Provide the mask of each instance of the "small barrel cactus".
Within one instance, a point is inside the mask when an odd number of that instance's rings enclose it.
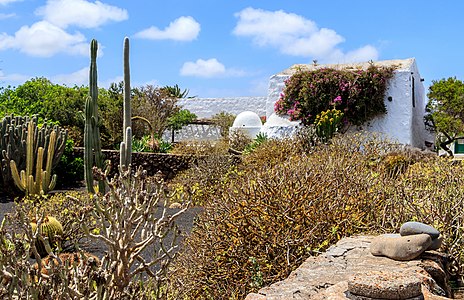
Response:
[[[39,234],[45,239],[47,239],[51,249],[54,251],[59,248],[60,244],[61,237],[63,236],[63,228],[60,222],[56,218],[49,216],[45,216],[41,224]],[[41,257],[45,257],[49,255],[46,245],[38,238],[35,244],[37,251]],[[37,221],[33,220],[31,223],[33,233],[35,233],[37,229]]]

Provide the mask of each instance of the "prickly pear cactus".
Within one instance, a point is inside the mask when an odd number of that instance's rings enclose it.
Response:
[[[42,222],[40,227],[39,232],[44,239],[48,239],[48,243],[51,251],[55,251],[60,248],[61,238],[63,235],[63,228],[60,222],[56,218],[49,216],[45,216]],[[38,239],[35,244],[36,248],[38,252],[41,257],[45,257],[49,255],[46,244],[42,241]],[[34,234],[37,230],[37,221],[32,221],[31,226]]]

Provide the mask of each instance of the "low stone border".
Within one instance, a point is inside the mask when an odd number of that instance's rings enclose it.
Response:
[[[397,261],[384,257],[374,256],[370,253],[369,248],[374,236],[358,236],[343,239],[319,256],[309,258],[285,280],[273,284],[247,296],[245,300],[316,299],[436,299],[449,299],[451,292],[448,282],[449,276],[446,270],[447,259],[446,255],[433,251],[424,252],[418,259],[407,261]]]
[[[178,173],[185,170],[198,163],[201,159],[205,159],[207,156],[201,157],[202,156],[197,157],[190,155],[182,155],[158,153],[132,152],[132,163],[134,167],[142,166],[146,170],[148,175],[152,176],[161,171],[165,179],[171,179]],[[119,163],[119,151],[115,150],[102,150],[105,160],[111,161],[111,169],[110,176],[114,175],[117,171]],[[223,159],[230,160],[237,164],[240,158],[236,156],[223,156]],[[74,155],[77,157],[83,157],[83,148],[76,148],[74,150]]]

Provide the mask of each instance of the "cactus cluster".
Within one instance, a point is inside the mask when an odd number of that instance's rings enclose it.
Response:
[[[29,146],[31,156],[28,161],[33,163],[36,159],[35,154],[39,154],[39,148],[42,148],[43,153],[49,154],[49,170],[52,170],[59,162],[64,151],[68,134],[67,131],[62,129],[58,125],[51,126],[46,121],[41,128],[37,128],[37,117],[24,117],[11,115],[4,117],[0,125],[0,148],[2,157],[1,162],[1,174],[3,186],[9,192],[13,192],[12,188],[15,184],[11,167],[13,160],[17,170],[22,170],[27,169],[28,138],[30,139]],[[50,140],[53,131],[55,136],[53,141]],[[34,172],[32,164],[30,176]],[[43,169],[41,164],[40,169]]]
[[[88,192],[95,193],[93,182],[94,180],[92,172],[92,168],[95,166],[98,168],[102,169],[103,165],[103,157],[101,149],[100,133],[99,128],[98,104],[97,69],[96,61],[98,46],[97,40],[93,39],[90,46],[90,53],[91,59],[89,77],[89,95],[86,100],[85,105],[85,116],[84,139],[84,158],[85,180]],[[98,188],[100,192],[105,192],[105,185],[103,181],[99,181]]]
[[[19,172],[15,161],[11,159],[10,165],[12,176],[15,184],[21,191],[25,192],[26,196],[31,195],[36,195],[45,194],[54,188],[56,183],[56,174],[51,175],[53,158],[55,149],[54,145],[56,144],[56,132],[52,131],[47,140],[47,155],[45,169],[43,169],[44,157],[44,147],[38,147],[37,152],[34,152],[34,131],[35,125],[33,122],[29,122],[27,131],[26,150],[26,169]],[[35,177],[33,176],[34,168],[35,163]]]
[[[40,238],[36,240],[35,245],[37,251],[40,256],[44,257],[48,256],[49,252],[57,250],[60,246],[60,240],[63,235],[63,228],[60,222],[56,218],[49,216],[45,216],[41,222],[38,222],[34,220],[30,223],[32,230],[34,234],[38,231],[39,235],[48,241],[48,244],[42,240]],[[39,229],[37,228],[38,224],[36,223],[40,223]],[[50,247],[50,249],[46,248]]]
[[[124,80],[124,89],[123,124],[123,141],[120,145],[120,168],[123,170],[127,170],[131,163],[132,147],[132,140],[131,117],[131,98],[130,77],[129,54],[129,38],[125,37],[124,41],[123,50],[123,58]]]

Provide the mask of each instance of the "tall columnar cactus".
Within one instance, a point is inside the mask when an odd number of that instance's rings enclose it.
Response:
[[[35,125],[33,122],[29,122],[28,126],[26,146],[26,169],[19,172],[16,164],[14,160],[10,160],[10,166],[14,182],[17,187],[27,195],[36,195],[45,194],[56,186],[56,174],[51,175],[54,154],[56,142],[56,132],[52,131],[46,143],[48,144],[47,155],[45,169],[43,169],[44,155],[44,147],[38,147],[37,152],[37,156],[34,155],[34,133]],[[35,178],[33,174],[35,168]]]
[[[98,98],[97,75],[97,69],[96,62],[98,46],[97,42],[94,38],[91,42],[90,49],[91,59],[89,77],[89,95],[86,100],[85,107],[84,147],[84,159],[85,179],[87,190],[91,193],[96,193],[93,184],[93,179],[92,168],[95,166],[101,169],[103,166],[103,157],[101,149],[101,145],[99,127],[98,106],[97,102]],[[100,192],[105,192],[105,184],[103,181],[99,181],[98,187]]]
[[[123,58],[124,80],[124,104],[123,108],[124,112],[123,129],[123,141],[120,146],[120,168],[124,170],[128,168],[131,164],[132,146],[131,113],[131,98],[130,77],[129,54],[129,38],[125,37],[124,41],[123,50]]]
[[[44,149],[44,153],[48,153],[48,150],[51,132],[55,131],[56,135],[56,141],[53,145],[54,149],[52,164],[52,169],[58,164],[65,148],[68,132],[55,125],[53,126],[45,122],[41,128],[37,128],[37,117],[23,117],[10,115],[3,118],[0,124],[0,139],[1,161],[1,175],[4,189],[9,192],[14,191],[11,187],[15,186],[12,176],[11,161],[15,162],[17,169],[22,170],[26,168],[26,152],[27,146],[26,142],[28,134],[28,126],[31,121],[34,125],[34,130],[32,131],[34,139],[33,149],[33,153],[38,153],[38,148],[41,147]]]

